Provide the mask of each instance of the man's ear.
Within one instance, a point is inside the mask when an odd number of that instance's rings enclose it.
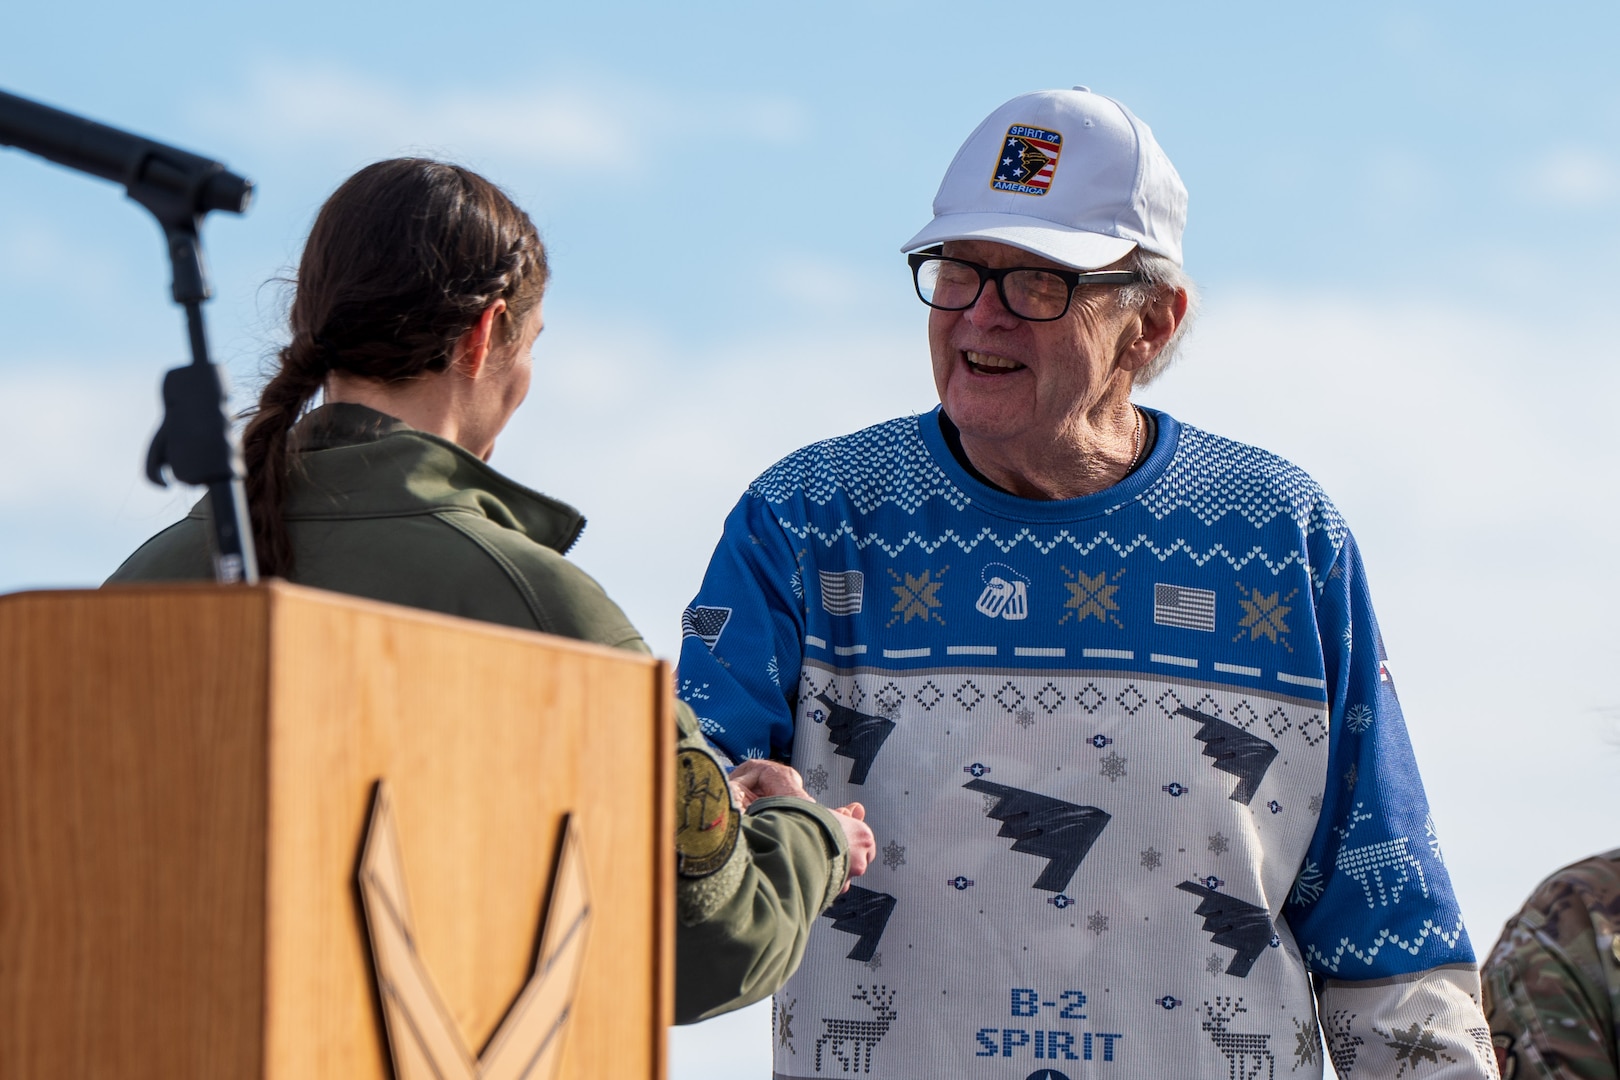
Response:
[[[498,299],[482,311],[475,322],[458,340],[454,349],[451,366],[469,379],[477,379],[486,369],[486,364],[494,343],[494,336],[499,318],[505,313],[507,304],[504,299]]]
[[[1140,330],[1135,339],[1128,343],[1119,358],[1119,367],[1133,373],[1150,364],[1165,348],[1186,316],[1190,298],[1185,290],[1162,287],[1139,311]]]

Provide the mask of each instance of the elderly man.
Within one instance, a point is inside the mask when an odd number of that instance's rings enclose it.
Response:
[[[764,472],[733,511],[685,626],[681,683],[707,734],[733,758],[788,756],[823,802],[861,801],[884,847],[871,872],[827,912],[799,973],[777,997],[776,1077],[975,1078],[1321,1076],[1319,1017],[1340,1077],[1482,1077],[1496,1074],[1472,955],[1430,820],[1354,542],[1327,496],[1296,466],[1131,403],[1131,390],[1162,371],[1188,322],[1191,288],[1180,267],[1186,191],[1147,127],[1116,101],[1079,88],[1019,96],[995,111],[966,141],[942,181],[932,222],[905,246],[928,320],[939,408],[805,448]]]

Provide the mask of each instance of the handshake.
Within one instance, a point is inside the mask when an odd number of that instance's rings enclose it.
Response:
[[[748,759],[737,766],[728,776],[728,783],[742,810],[746,811],[753,802],[766,797],[783,796],[816,801],[805,789],[800,774],[792,767],[779,762],[762,759]],[[849,879],[863,875],[875,856],[876,849],[874,833],[864,822],[865,809],[858,801],[841,807],[831,808],[844,832],[849,848]],[[843,890],[847,891],[850,881],[846,879]]]

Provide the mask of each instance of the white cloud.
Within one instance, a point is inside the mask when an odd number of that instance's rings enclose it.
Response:
[[[414,88],[406,81],[387,81],[335,66],[269,63],[250,71],[241,98],[198,107],[203,128],[236,135],[249,132],[256,145],[301,149],[337,146],[357,156],[413,150],[472,158],[522,161],[569,171],[569,175],[594,184],[612,183],[644,164],[649,153],[692,138],[724,138],[750,145],[792,143],[801,138],[809,122],[806,110],[794,101],[769,95],[697,95],[629,84],[618,79],[447,92]]]
[[[1432,204],[1444,188],[1441,172],[1434,161],[1405,150],[1385,148],[1370,153],[1363,164],[1361,191],[1366,211],[1375,218],[1382,219],[1385,215],[1409,213]]]
[[[0,399],[10,404],[5,425],[0,425],[0,460],[9,463],[0,473],[0,591],[38,585],[90,585],[100,582],[141,540],[179,517],[196,497],[188,488],[157,489],[143,475],[146,448],[158,420],[160,364],[107,371],[69,356],[36,357],[0,368]]]
[[[114,254],[112,243],[89,244],[73,238],[49,220],[19,213],[0,220],[0,280],[36,285],[43,281],[70,282],[77,296],[117,297],[129,294],[131,283],[130,273]],[[161,251],[161,236],[154,228],[150,237],[153,250]]]
[[[885,288],[893,283],[887,280],[879,284],[847,265],[836,261],[810,255],[791,255],[776,259],[768,269],[769,283],[777,293],[807,308],[815,309],[824,317],[830,309],[843,313],[855,307],[876,288]]]
[[[1403,11],[1384,16],[1377,24],[1382,44],[1391,53],[1410,58],[1420,58],[1435,45],[1434,27],[1431,20],[1413,12]]]
[[[110,374],[54,356],[49,361],[9,365],[0,377],[0,397],[13,405],[0,432],[0,458],[18,465],[0,472],[0,507],[43,510],[61,503],[65,495],[80,491],[92,502],[101,502],[122,488],[123,475],[139,469],[156,416],[161,371]],[[127,452],[123,461],[109,461],[114,443]]]
[[[1581,209],[1607,205],[1620,195],[1620,168],[1612,158],[1589,148],[1567,147],[1549,153],[1532,165],[1525,175],[1527,194],[1560,207]]]

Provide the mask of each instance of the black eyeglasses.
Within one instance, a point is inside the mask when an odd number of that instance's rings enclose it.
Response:
[[[1045,268],[1023,267],[992,268],[964,260],[942,256],[938,247],[908,255],[917,294],[924,303],[935,309],[950,311],[967,310],[977,302],[987,281],[994,281],[1001,304],[1013,315],[1029,321],[1053,321],[1063,317],[1069,308],[1074,289],[1082,284],[1119,285],[1139,282],[1142,276],[1136,271],[1100,271],[1084,272]]]

